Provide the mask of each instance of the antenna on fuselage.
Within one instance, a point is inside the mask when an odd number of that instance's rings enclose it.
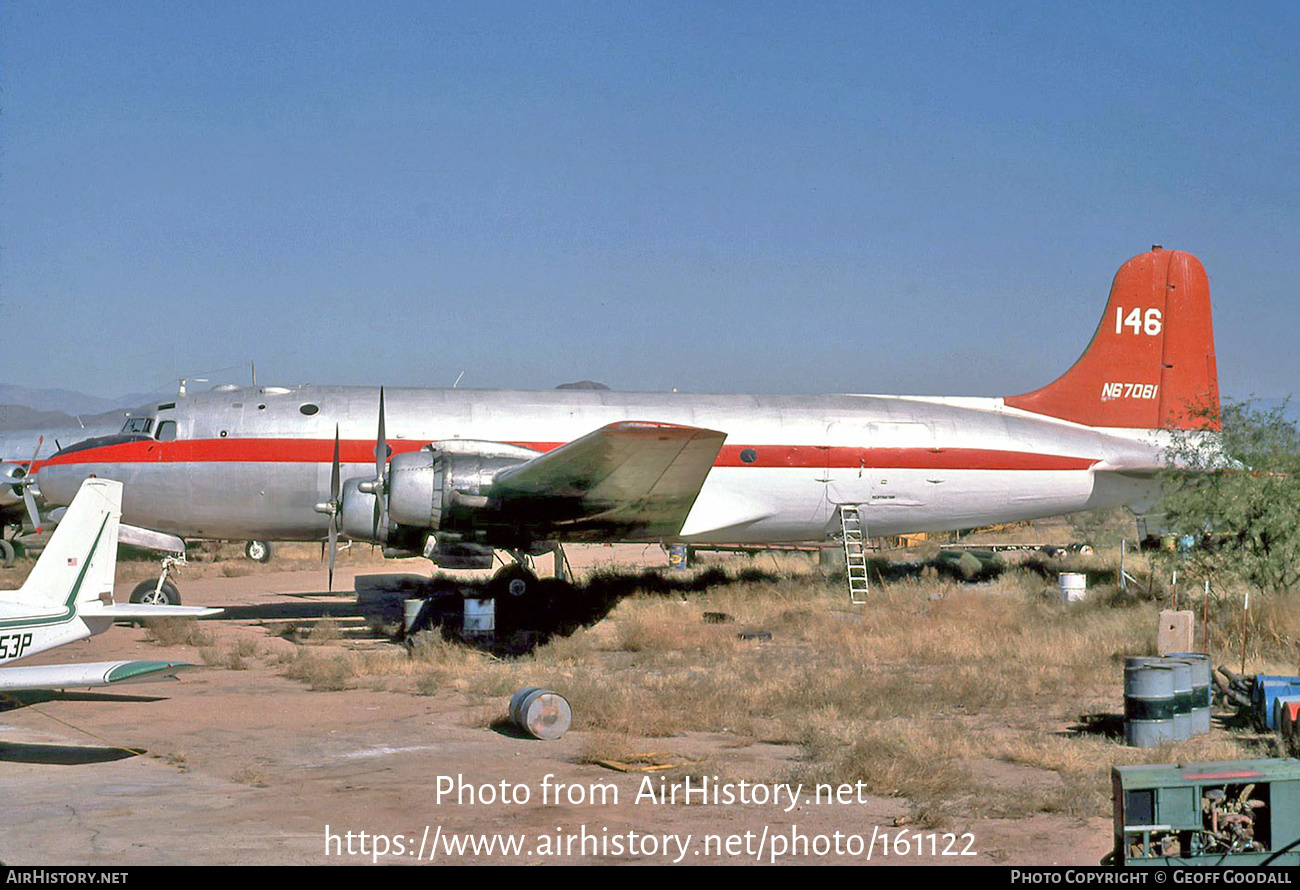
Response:
[[[187,382],[193,382],[199,383],[202,382],[209,382],[210,378],[206,377],[181,377],[179,380],[179,388],[178,395],[183,396],[187,395]]]

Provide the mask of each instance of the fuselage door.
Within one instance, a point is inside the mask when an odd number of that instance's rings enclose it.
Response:
[[[828,425],[828,497],[833,504],[856,504],[870,507],[923,506],[926,502],[924,486],[917,484],[928,456],[936,452],[936,440],[933,425],[918,421],[837,421]]]

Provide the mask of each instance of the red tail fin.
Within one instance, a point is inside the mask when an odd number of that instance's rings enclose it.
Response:
[[[1006,405],[1091,426],[1137,428],[1218,429],[1219,400],[1208,279],[1201,263],[1189,253],[1163,250],[1159,246],[1124,263],[1115,276],[1105,314],[1086,351],[1064,375],[1039,390],[1005,399]]]

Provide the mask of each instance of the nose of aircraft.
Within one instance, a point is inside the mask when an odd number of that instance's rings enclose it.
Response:
[[[103,459],[98,450],[135,441],[150,440],[148,436],[137,434],[128,434],[91,438],[75,443],[61,449],[41,463],[36,475],[36,486],[42,498],[51,506],[67,506],[76,495],[83,481],[91,475],[104,475],[99,465]]]

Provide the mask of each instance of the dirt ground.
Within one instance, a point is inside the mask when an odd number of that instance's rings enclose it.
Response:
[[[0,715],[0,858],[4,864],[133,864],[656,863],[1096,864],[1111,845],[1109,821],[1042,814],[1019,820],[982,819],[937,831],[906,824],[907,802],[870,788],[838,788],[839,799],[816,801],[814,788],[774,789],[799,755],[795,746],[741,741],[725,732],[641,740],[663,762],[701,761],[684,773],[698,790],[703,779],[721,777],[720,798],[682,802],[683,773],[621,772],[582,761],[586,733],[576,729],[557,741],[530,740],[504,726],[508,696],[491,708],[451,691],[429,695],[400,694],[360,685],[343,691],[319,692],[285,676],[275,656],[297,645],[279,634],[289,623],[331,614],[346,628],[359,607],[351,590],[384,591],[387,582],[378,573],[429,575],[423,560],[372,564],[361,559],[341,567],[330,596],[324,571],[301,559],[254,568],[236,561],[199,567],[180,578],[185,604],[226,607],[227,615],[203,623],[221,648],[245,641],[259,652],[237,669],[202,667],[177,682],[133,686],[111,691],[52,694]],[[151,643],[142,628],[121,627],[47,654],[31,663],[141,658],[204,662],[196,648]],[[576,571],[603,561],[635,566],[667,562],[657,547],[577,548],[570,554]],[[1043,771],[1001,763],[1006,784],[1042,781]],[[118,597],[125,600],[142,569],[127,564],[119,575]],[[396,643],[343,637],[339,647],[387,647]],[[485,848],[516,840],[518,849]],[[678,803],[659,801],[675,788]],[[613,674],[610,684],[638,680]]]

